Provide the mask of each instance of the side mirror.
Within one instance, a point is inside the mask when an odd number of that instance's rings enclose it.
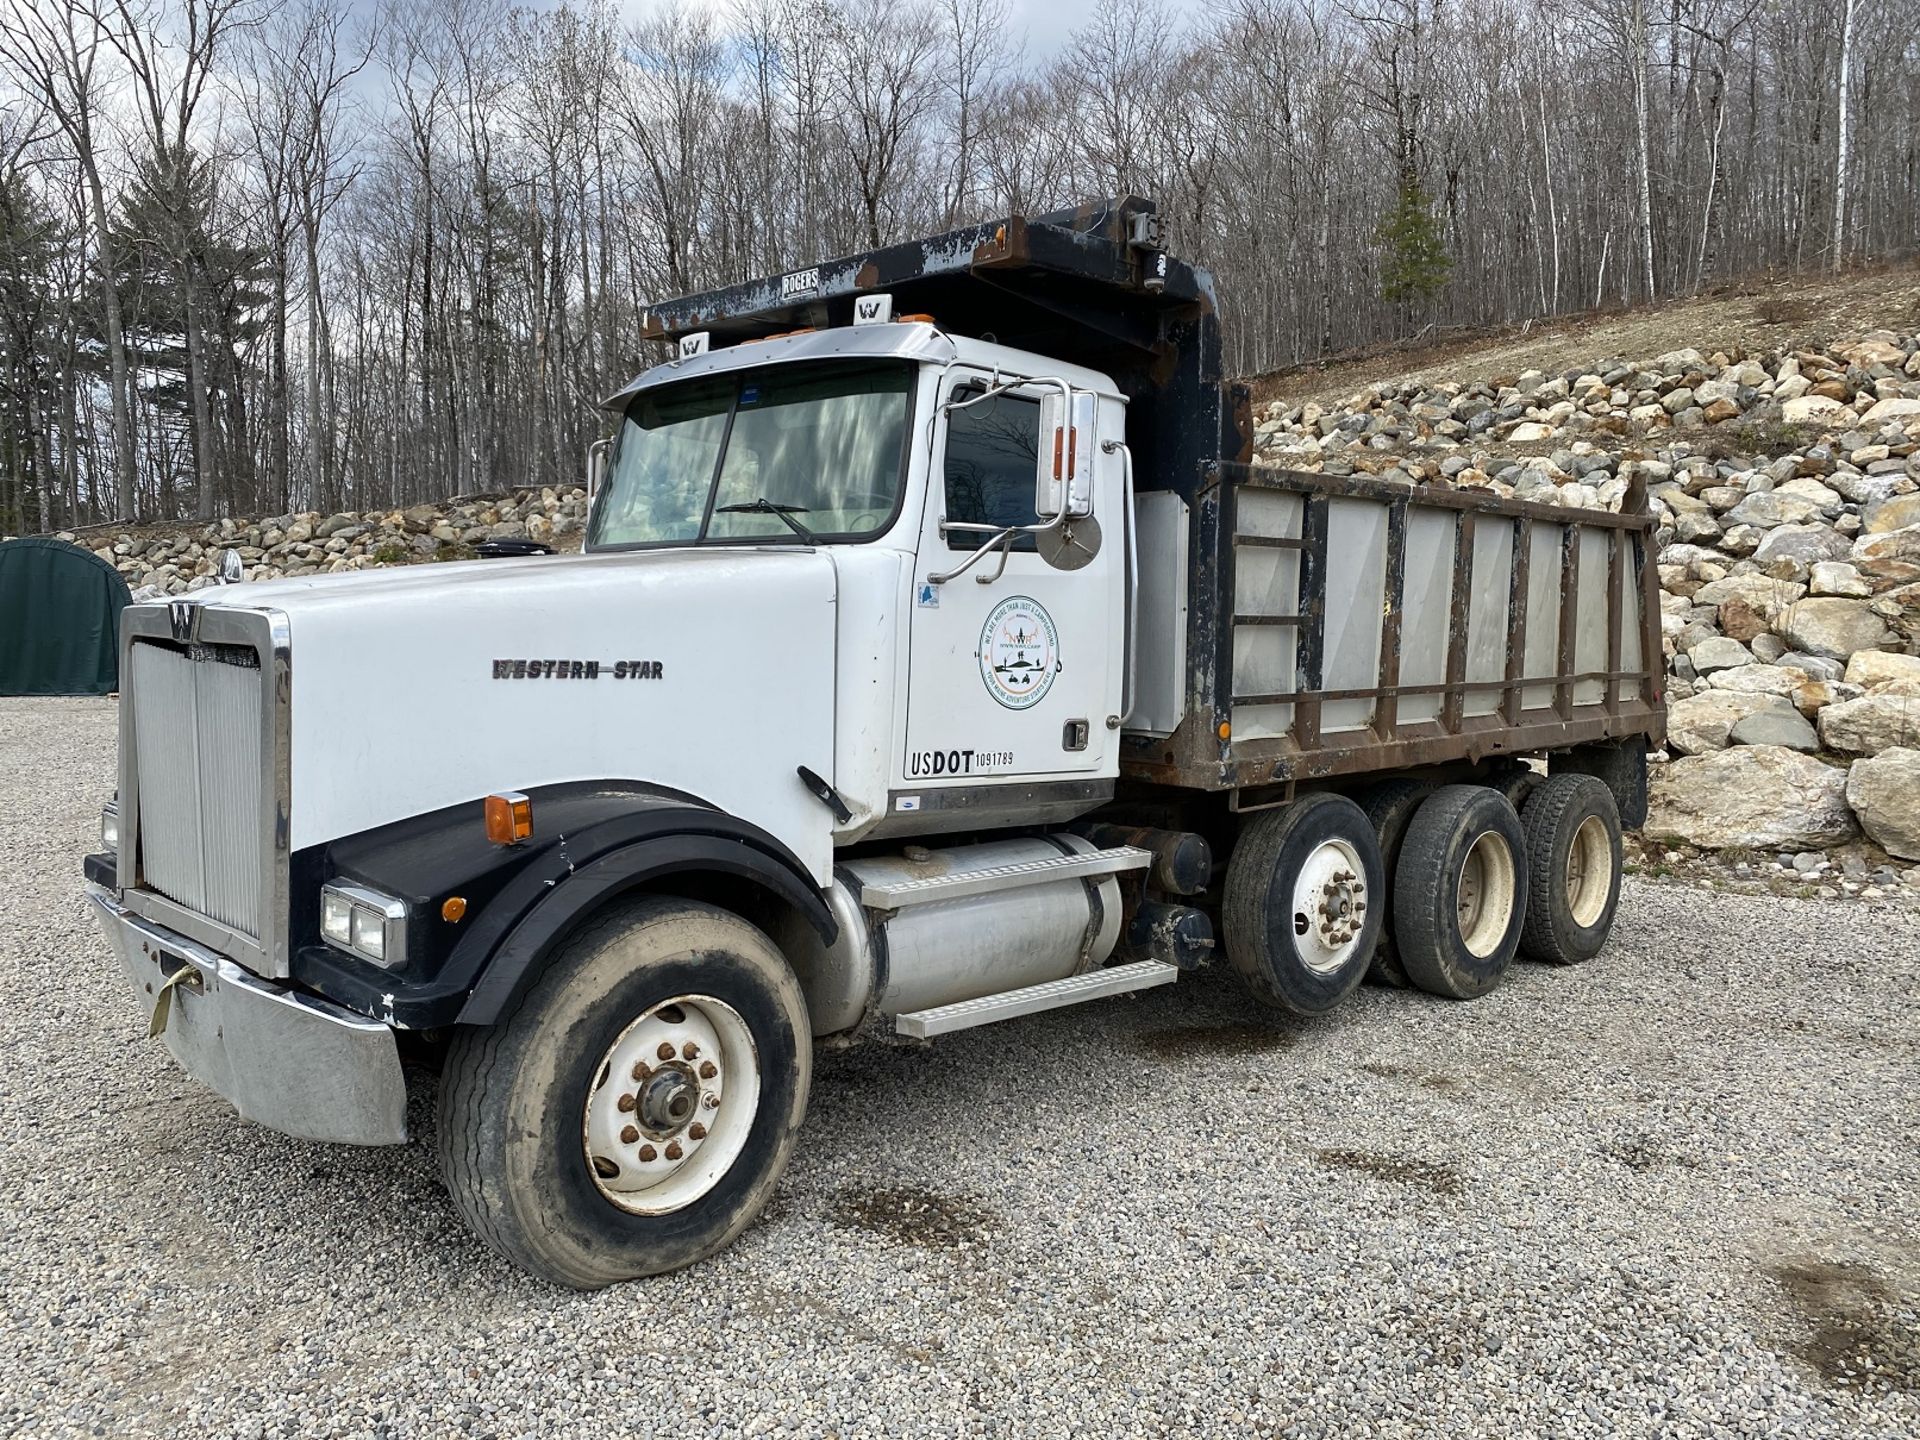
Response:
[[[233,584],[242,582],[245,578],[245,568],[244,563],[236,548],[228,548],[224,554],[220,572],[220,579],[222,584]]]
[[[1049,393],[1042,398],[1038,457],[1036,471],[1035,512],[1041,519],[1052,519],[1065,511],[1069,518],[1082,518],[1093,514],[1093,474],[1097,437],[1095,430],[1096,397],[1088,392]]]

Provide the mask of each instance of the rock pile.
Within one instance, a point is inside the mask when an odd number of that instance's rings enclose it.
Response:
[[[227,549],[237,550],[250,580],[350,571],[384,565],[474,558],[478,546],[488,540],[534,540],[562,549],[576,547],[586,519],[585,490],[547,488],[504,495],[366,512],[303,512],[256,520],[226,519],[194,530],[125,531],[109,535],[64,533],[61,538],[89,546],[123,575],[138,601],[186,592],[216,583]]]
[[[1340,406],[1270,404],[1256,430],[1257,460],[1298,468],[1472,487],[1562,506],[1618,509],[1633,479],[1644,480],[1655,517],[1670,709],[1670,761],[1654,775],[1649,837],[1703,848],[1780,851],[1783,861],[1861,838],[1899,861],[1920,861],[1920,338],[1881,330],[1847,345],[1753,356],[1680,350],[1637,363],[1614,359],[1553,377],[1537,371],[1486,383],[1386,385],[1362,391]]]

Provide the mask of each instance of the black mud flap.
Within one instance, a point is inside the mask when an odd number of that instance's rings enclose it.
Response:
[[[1589,743],[1552,755],[1549,762],[1550,773],[1579,773],[1591,775],[1603,782],[1613,794],[1623,829],[1636,830],[1643,826],[1647,818],[1648,796],[1647,746],[1645,736],[1629,736],[1617,740]]]

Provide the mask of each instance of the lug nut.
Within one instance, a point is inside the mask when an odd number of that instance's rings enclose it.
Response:
[[[635,1064],[632,1070],[632,1078],[636,1081],[644,1081],[650,1073],[650,1069],[643,1060]]]
[[[675,1140],[668,1143],[665,1149],[665,1157],[670,1160],[679,1160],[684,1153],[679,1141]]]
[[[663,1061],[672,1060],[675,1056],[675,1047],[669,1042],[661,1042],[656,1051],[657,1058]]]
[[[629,1125],[623,1128],[620,1137],[623,1144],[633,1144],[639,1140],[639,1131],[633,1126]]]
[[[617,1109],[623,1113],[629,1113],[635,1110],[637,1103],[637,1097],[632,1094],[622,1094],[617,1101]]]
[[[643,1145],[637,1153],[637,1158],[643,1162],[651,1162],[657,1158],[657,1153],[653,1145]]]
[[[688,1134],[689,1138],[696,1141],[705,1139],[708,1132],[703,1123],[695,1122],[689,1127]]]
[[[693,1042],[689,1041],[684,1044],[681,1051],[682,1058],[690,1061],[698,1057],[699,1051],[698,1046]]]
[[[712,1079],[719,1073],[713,1061],[705,1061],[699,1068],[699,1076],[703,1079]]]
[[[708,1109],[717,1109],[720,1104],[720,1096],[710,1093],[704,1096],[703,1103],[704,1107]]]

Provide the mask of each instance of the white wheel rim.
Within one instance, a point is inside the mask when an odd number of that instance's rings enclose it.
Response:
[[[729,1005],[707,996],[684,995],[660,1002],[627,1026],[603,1056],[585,1105],[583,1136],[588,1171],[602,1195],[618,1207],[637,1214],[664,1214],[683,1208],[711,1191],[742,1152],[760,1099],[761,1079],[757,1050],[745,1021]]]
[[[1497,951],[1507,933],[1516,901],[1516,875],[1512,853],[1505,839],[1496,832],[1487,830],[1475,838],[1462,863],[1456,886],[1458,928],[1464,946],[1474,958],[1485,959]]]
[[[1584,929],[1593,927],[1601,918],[1611,888],[1613,863],[1611,847],[1605,825],[1598,816],[1587,816],[1577,829],[1568,850],[1565,878],[1566,900],[1574,923]]]
[[[1292,893],[1291,916],[1296,949],[1307,969],[1324,976],[1338,971],[1355,955],[1370,899],[1365,882],[1365,873],[1356,848],[1343,839],[1327,839],[1309,853],[1296,875]]]

